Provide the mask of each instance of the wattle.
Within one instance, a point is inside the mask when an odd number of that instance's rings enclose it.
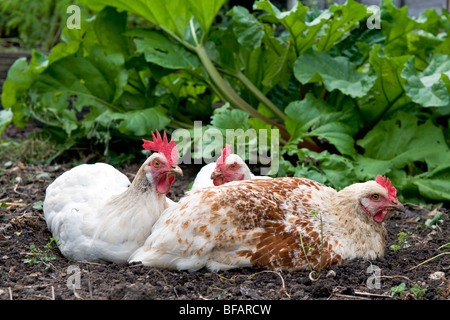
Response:
[[[157,184],[157,186],[156,187],[158,192],[162,194],[166,194],[170,189],[173,182],[175,178],[175,175],[173,174],[164,174],[158,179]]]
[[[373,218],[374,220],[375,221],[380,223],[383,222],[384,219],[387,213],[387,209],[384,209],[378,212],[377,213]]]

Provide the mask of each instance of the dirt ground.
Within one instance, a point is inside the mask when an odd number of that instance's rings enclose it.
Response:
[[[319,280],[311,281],[307,271],[287,273],[272,270],[240,269],[215,273],[204,270],[194,272],[162,270],[139,265],[83,263],[70,261],[64,258],[53,244],[43,216],[42,205],[46,187],[66,170],[71,169],[68,165],[32,166],[19,162],[0,163],[0,300],[76,300],[80,299],[99,300],[160,300],[345,300],[450,300],[450,248],[444,245],[450,243],[449,210],[439,209],[445,215],[433,226],[426,226],[424,222],[436,216],[437,212],[408,204],[406,213],[394,215],[386,224],[389,236],[385,257],[373,261],[355,260],[323,270]],[[176,200],[181,197],[200,167],[183,165],[184,177],[178,177],[172,188],[171,198]],[[136,163],[118,168],[132,179],[141,163]],[[390,250],[391,245],[399,246],[397,250]]]

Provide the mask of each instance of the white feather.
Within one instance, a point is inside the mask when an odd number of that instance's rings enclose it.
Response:
[[[171,201],[167,201],[165,196],[151,190],[136,192],[127,177],[110,165],[102,163],[80,165],[64,173],[48,186],[44,202],[44,215],[49,229],[55,238],[59,240],[60,245],[59,249],[65,257],[71,260],[94,261],[126,262],[130,254],[143,243],[150,232],[152,226],[164,209],[168,207]]]
[[[213,181],[212,183],[211,175],[213,172],[216,166],[216,162],[212,162],[202,167],[198,173],[190,190],[190,192],[194,192],[195,191],[206,187],[210,187],[214,186]]]

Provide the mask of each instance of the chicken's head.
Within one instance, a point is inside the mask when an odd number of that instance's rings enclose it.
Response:
[[[164,194],[168,192],[175,179],[176,174],[182,175],[182,171],[177,164],[178,156],[178,150],[174,141],[172,139],[169,143],[165,131],[162,139],[159,131],[156,131],[156,136],[152,131],[153,141],[144,140],[143,148],[147,150],[157,151],[146,160],[144,169],[149,182],[156,185],[156,189],[159,193]]]
[[[405,209],[396,197],[396,189],[391,184],[388,178],[378,175],[375,181],[370,181],[362,184],[361,191],[364,195],[360,199],[360,204],[361,208],[369,218],[374,220],[376,222],[380,223],[384,221],[388,213],[392,211],[405,211]]]
[[[249,169],[243,160],[239,156],[235,154],[231,154],[231,147],[227,144],[223,150],[221,155],[218,159],[216,163],[216,167],[214,171],[211,176],[214,185],[217,186],[233,181],[251,179],[251,173]]]

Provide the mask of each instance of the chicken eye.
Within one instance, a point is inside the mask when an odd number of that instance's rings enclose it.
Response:
[[[236,165],[238,164],[235,163],[231,164],[230,168],[231,167],[233,169],[234,169],[238,166]]]
[[[156,159],[153,163],[153,165],[156,169],[157,168],[160,166],[160,162],[157,160]]]
[[[378,201],[380,197],[378,194],[374,194],[371,196],[372,200],[377,201]]]

